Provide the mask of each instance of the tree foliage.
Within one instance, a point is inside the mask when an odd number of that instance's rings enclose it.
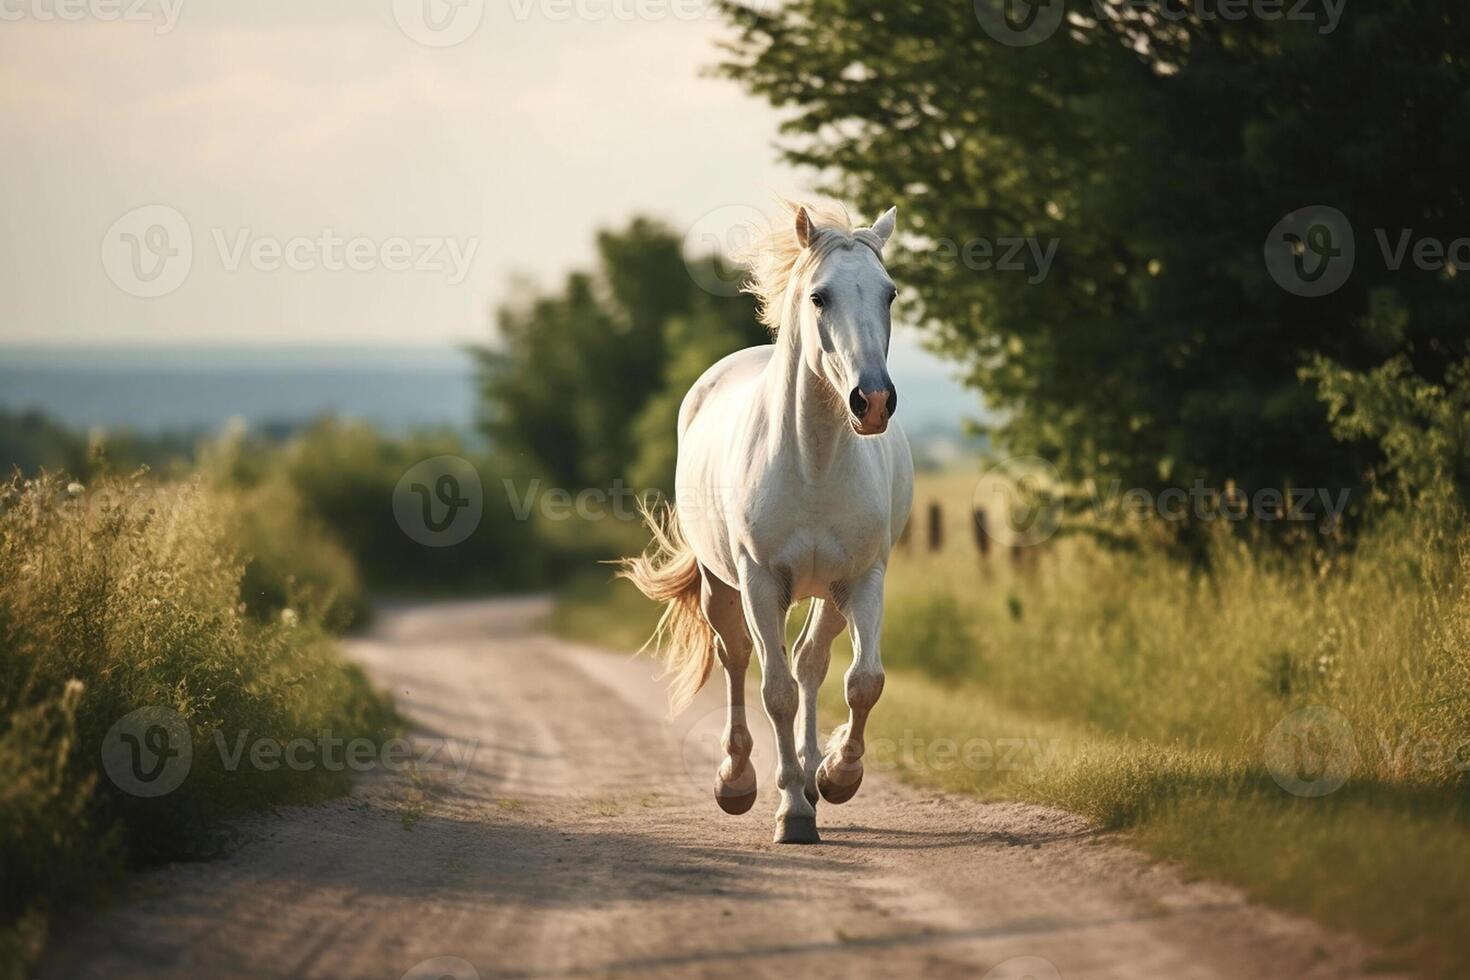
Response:
[[[1318,383],[1336,436],[1348,441],[1370,441],[1380,447],[1384,460],[1375,473],[1375,489],[1388,502],[1441,512],[1440,507],[1448,502],[1470,510],[1470,359],[1449,367],[1444,385],[1430,383],[1414,374],[1409,359],[1401,355],[1370,371],[1349,371],[1320,356],[1302,374]]]
[[[897,203],[910,247],[894,256],[895,273],[941,349],[966,361],[970,378],[1003,420],[998,433],[1009,450],[1045,455],[1069,478],[1120,478],[1137,487],[1233,479],[1239,487],[1352,485],[1376,461],[1374,447],[1338,444],[1316,391],[1298,372],[1316,354],[1361,371],[1396,357],[1431,385],[1467,353],[1470,278],[1448,269],[1389,268],[1379,247],[1380,228],[1395,246],[1403,229],[1447,243],[1469,233],[1470,16],[1456,0],[1393,0],[1348,6],[1332,31],[1323,4],[1307,4],[1315,19],[1204,16],[1222,5],[1066,0],[1068,17],[1052,38],[1025,48],[1002,45],[982,30],[972,4],[898,0],[790,0],[778,5],[722,6],[738,31],[722,70],[787,113],[785,155],[828,176],[824,190],[874,212]],[[1289,212],[1321,203],[1345,212],[1357,232],[1356,269],[1345,285],[1329,295],[1306,299],[1277,286],[1262,260],[1267,233]],[[965,244],[1013,237],[1059,242],[1049,275],[976,269],[962,259]]]
[[[557,292],[533,294],[498,310],[498,344],[477,350],[485,415],[483,427],[500,452],[566,488],[609,487],[612,481],[638,479],[637,486],[671,486],[677,407],[687,388],[707,366],[730,351],[767,340],[748,297],[718,297],[701,289],[682,255],[679,240],[665,225],[638,217],[624,231],[603,231],[597,238],[597,270],[571,273]],[[690,262],[707,263],[712,260],[696,256]]]

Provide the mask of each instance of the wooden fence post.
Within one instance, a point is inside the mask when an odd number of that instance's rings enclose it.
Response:
[[[988,531],[988,520],[986,510],[977,507],[972,510],[972,519],[975,542],[982,560],[988,560],[990,549],[990,539]]]

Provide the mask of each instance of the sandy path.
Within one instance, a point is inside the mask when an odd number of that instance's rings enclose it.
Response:
[[[241,827],[250,841],[222,861],[168,867],[140,876],[127,901],[58,939],[44,976],[115,978],[290,977],[438,980],[522,976],[959,976],[997,980],[1122,980],[1132,978],[1344,977],[1358,973],[1365,949],[1308,923],[1249,905],[1230,889],[1185,880],[1110,841],[1067,814],[1024,805],[990,805],[910,789],[871,773],[855,801],[819,809],[823,846],[781,847],[769,843],[774,805],[767,725],[757,726],[762,796],[751,814],[728,818],[709,797],[721,701],[712,689],[679,722],[666,723],[651,663],[566,644],[535,629],[544,602],[515,600],[412,606],[385,611],[372,637],[351,642],[351,653],[392,691],[424,740],[444,739],[458,757],[475,748],[466,772],[373,773],[343,802],[249,819]]]

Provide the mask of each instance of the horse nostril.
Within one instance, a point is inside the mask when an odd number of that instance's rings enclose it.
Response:
[[[889,388],[887,400],[888,414],[890,417],[897,413],[898,397],[895,388]]]
[[[849,406],[854,416],[861,419],[867,411],[867,400],[863,395],[859,387],[854,387],[849,396]]]

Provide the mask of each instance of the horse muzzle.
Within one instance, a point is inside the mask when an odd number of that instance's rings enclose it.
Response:
[[[868,436],[881,434],[886,430],[889,420],[896,411],[898,401],[896,391],[890,383],[886,386],[876,386],[870,390],[863,390],[861,385],[853,388],[849,396],[850,421],[855,432],[860,435]]]

